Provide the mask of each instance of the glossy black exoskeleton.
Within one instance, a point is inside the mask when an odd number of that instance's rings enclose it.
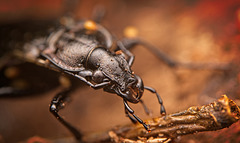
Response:
[[[133,103],[139,103],[143,104],[145,111],[149,113],[141,98],[145,89],[155,94],[160,105],[160,114],[166,114],[161,97],[159,95],[156,90],[150,87],[144,86],[142,79],[131,70],[131,67],[134,61],[134,55],[129,50],[139,43],[152,52],[166,64],[171,67],[181,67],[195,69],[203,69],[226,70],[228,66],[224,65],[200,64],[180,63],[173,60],[158,49],[144,41],[137,38],[125,38],[121,40],[117,40],[109,31],[99,24],[101,17],[101,13],[100,16],[94,17],[95,21],[88,20],[77,22],[71,22],[72,19],[66,19],[71,21],[61,27],[45,37],[39,38],[39,36],[30,42],[25,43],[25,40],[20,40],[22,44],[16,43],[20,48],[14,51],[14,55],[26,59],[26,60],[69,75],[77,78],[84,82],[88,85],[95,89],[102,89],[107,92],[115,94],[122,97],[126,114],[134,124],[138,122],[143,125],[146,130],[150,132],[151,128],[147,124],[142,121],[139,117],[135,115],[134,111],[128,104],[128,102]],[[78,140],[81,140],[82,135],[77,129],[63,119],[58,113],[64,106],[68,96],[72,88],[68,88],[55,96],[51,102],[50,107],[50,112],[66,127],[71,131]],[[5,92],[2,87],[0,90],[0,95]],[[7,90],[7,94],[12,92],[11,90]],[[7,37],[4,34],[3,37]]]
[[[70,26],[63,27],[52,33],[46,38],[39,38],[29,43],[25,44],[23,54],[25,59],[31,60],[37,63],[53,69],[73,76],[81,80],[95,89],[103,88],[104,91],[116,94],[123,98],[126,115],[130,118],[132,122],[136,123],[138,122],[144,126],[146,130],[150,131],[150,127],[142,121],[139,117],[134,114],[134,112],[128,104],[128,102],[133,103],[143,103],[146,113],[148,110],[141,99],[144,89],[156,94],[158,100],[161,106],[161,114],[166,114],[166,112],[159,94],[152,88],[144,86],[142,79],[131,70],[134,59],[133,54],[127,49],[129,49],[137,44],[141,44],[139,40],[127,39],[121,40],[113,40],[113,37],[108,30],[98,23],[90,20],[76,22]],[[81,139],[81,134],[71,125],[62,118],[58,113],[59,110],[63,108],[69,89],[56,95],[53,99],[50,106],[50,110],[56,118],[72,132],[77,139]]]

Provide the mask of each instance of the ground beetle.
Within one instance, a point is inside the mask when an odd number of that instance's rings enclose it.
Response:
[[[24,49],[21,55],[28,60],[44,66],[64,73],[75,77],[86,83],[88,85],[95,89],[103,88],[104,91],[116,94],[123,98],[124,105],[126,114],[134,124],[138,122],[143,125],[146,130],[150,132],[150,127],[142,121],[139,117],[134,114],[134,110],[128,105],[128,102],[133,103],[142,103],[146,112],[149,112],[141,99],[145,88],[156,95],[159,103],[161,105],[160,112],[163,116],[166,112],[162,100],[156,90],[150,87],[144,86],[142,79],[131,70],[134,59],[134,55],[128,50],[138,44],[142,44],[151,50],[152,47],[138,39],[126,38],[122,40],[114,40],[113,35],[99,23],[99,18],[95,18],[95,20],[84,20],[68,25],[66,25],[53,32],[47,37],[39,38],[25,44],[23,48]],[[81,133],[75,128],[63,119],[58,113],[59,110],[63,108],[69,93],[69,89],[56,95],[51,102],[50,107],[50,112],[65,126],[71,131],[79,141],[81,138]],[[172,61],[164,56],[160,51],[160,57],[170,65],[174,65]]]
[[[14,55],[24,58],[29,61],[66,74],[77,78],[84,82],[88,85],[95,89],[102,89],[107,92],[115,94],[122,97],[126,114],[134,124],[138,122],[143,125],[147,131],[151,131],[151,128],[138,117],[134,114],[134,110],[128,105],[128,102],[133,103],[142,103],[146,113],[150,113],[141,98],[145,89],[155,94],[160,105],[160,114],[165,116],[166,112],[162,100],[156,90],[150,87],[144,86],[142,79],[131,70],[131,67],[134,61],[134,55],[129,50],[135,46],[140,44],[152,52],[166,64],[171,67],[181,67],[195,69],[202,69],[225,70],[229,67],[225,65],[203,64],[180,63],[173,60],[157,48],[146,42],[137,38],[124,38],[119,40],[100,24],[103,14],[104,13],[98,11],[96,16],[91,20],[84,20],[77,22],[75,22],[69,17],[65,19],[66,22],[59,28],[46,37],[38,38],[24,44],[23,49],[13,51]],[[64,106],[70,92],[72,88],[67,88],[67,89],[57,94],[50,103],[50,112],[66,127],[73,133],[76,139],[81,140],[82,135],[77,129],[63,119],[58,113]]]

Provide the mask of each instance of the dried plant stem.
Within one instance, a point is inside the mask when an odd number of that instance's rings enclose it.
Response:
[[[192,107],[184,111],[168,115],[164,117],[150,119],[145,121],[150,126],[152,131],[148,132],[139,124],[135,125],[131,124],[129,125],[119,126],[105,132],[93,133],[86,135],[84,135],[83,140],[85,142],[105,142],[109,141],[118,142],[134,142],[134,140],[138,140],[138,142],[146,142],[144,141],[150,142],[158,139],[163,141],[161,142],[167,142],[170,140],[179,136],[205,131],[212,131],[217,130],[228,127],[232,124],[238,121],[240,116],[240,111],[237,105],[224,94],[223,97],[212,103],[208,105]]]
[[[153,143],[157,142],[162,143],[166,143],[171,142],[175,137],[199,132],[208,131],[213,131],[228,127],[239,120],[240,116],[240,110],[238,106],[230,99],[224,94],[223,97],[214,102],[207,105],[191,107],[184,111],[168,115],[164,117],[149,119],[145,121],[151,128],[152,132],[147,132],[142,125],[138,124],[134,125],[135,124],[121,125],[106,131],[102,131],[97,133],[83,134],[83,142],[88,143],[108,142],[112,142],[119,143],[117,142],[132,143],[146,143],[144,142]],[[41,138],[40,139],[50,143],[67,142],[72,143],[76,143],[76,139],[72,138],[63,138],[52,140],[48,140]],[[33,137],[24,142],[34,141],[38,141],[40,137]]]

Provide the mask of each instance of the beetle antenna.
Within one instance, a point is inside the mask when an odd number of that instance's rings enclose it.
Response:
[[[160,114],[162,115],[166,115],[166,111],[164,105],[163,107],[163,102],[160,96],[156,91],[156,90],[150,87],[144,86],[145,89],[155,94],[156,94],[156,95],[158,99],[159,104],[161,105],[160,110]]]

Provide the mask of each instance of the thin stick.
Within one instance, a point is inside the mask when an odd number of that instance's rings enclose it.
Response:
[[[89,143],[108,142],[112,142],[119,143],[117,142],[132,143],[146,143],[144,142],[153,143],[157,142],[162,143],[167,143],[172,141],[175,137],[199,132],[208,131],[213,131],[228,127],[239,120],[240,116],[240,110],[238,106],[230,99],[224,94],[223,97],[214,102],[207,105],[191,107],[184,111],[168,115],[164,117],[149,119],[145,121],[151,128],[152,132],[147,132],[143,126],[139,124],[133,125],[135,124],[121,125],[106,131],[103,131],[96,133],[83,134],[83,142]],[[63,142],[76,143],[73,137],[69,138],[63,138],[51,140],[46,140],[52,143]],[[26,141],[34,139],[36,137],[32,137]]]
[[[135,125],[134,124],[119,126],[107,131],[98,133],[92,133],[84,136],[83,138],[84,142],[105,142],[109,141],[118,142],[133,142],[133,140],[137,140],[143,142],[147,140],[149,141],[154,140],[161,138],[163,139],[163,142],[165,142],[182,135],[191,134],[204,131],[213,131],[228,127],[239,120],[240,116],[240,111],[237,105],[224,94],[223,97],[212,103],[208,105],[199,106],[193,107],[188,108],[187,110],[172,114],[168,115],[165,117],[155,118],[144,121],[150,126],[152,131],[150,133],[145,130],[144,127],[139,124]]]

